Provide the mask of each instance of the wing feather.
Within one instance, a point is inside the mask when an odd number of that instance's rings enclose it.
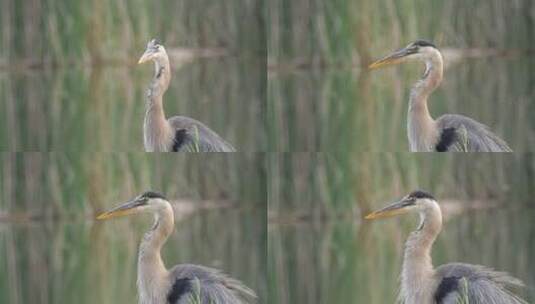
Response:
[[[514,294],[513,290],[524,287],[524,284],[519,280],[503,272],[497,272],[483,266],[458,263],[450,263],[437,268],[436,273],[439,283],[434,297],[437,304],[485,303],[508,304],[527,304],[527,302]]]
[[[173,146],[173,152],[234,152],[236,151],[234,147],[205,125],[197,120],[188,117],[180,116],[176,116],[169,119],[169,122],[175,130],[175,140]]]
[[[454,129],[456,134],[455,139],[447,146],[447,151],[489,152],[513,152],[506,142],[495,134],[485,125],[465,116],[452,114],[447,114],[438,118],[436,122],[439,129],[444,131],[450,129]],[[440,142],[445,133],[441,133],[441,137]]]
[[[198,265],[188,264],[182,264],[174,267],[171,271],[172,276],[176,280],[169,292],[168,297],[169,304],[182,304],[200,302],[199,304],[240,304],[255,303],[256,295],[252,290],[239,281],[230,277],[216,269]],[[196,301],[192,299],[199,299]]]

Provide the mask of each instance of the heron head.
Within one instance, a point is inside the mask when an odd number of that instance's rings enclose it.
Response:
[[[145,212],[153,212],[169,206],[169,202],[167,200],[162,194],[152,191],[148,191],[114,208],[99,215],[97,219],[101,220],[133,214]]]
[[[397,50],[386,56],[381,59],[374,62],[369,66],[369,69],[375,69],[386,66],[391,65],[399,64],[404,62],[418,60],[422,61],[426,61],[436,57],[437,56],[441,56],[438,50],[434,44],[428,41],[422,40],[418,40],[411,43],[405,47],[401,49]]]
[[[141,64],[150,61],[157,61],[166,57],[167,56],[165,48],[155,39],[152,39],[147,45],[146,49],[142,56],[140,58],[137,64]]]
[[[374,219],[385,218],[403,214],[408,213],[421,213],[430,208],[434,208],[439,207],[434,197],[430,194],[424,191],[418,190],[412,192],[401,199],[381,209],[368,214],[365,218],[369,220]]]

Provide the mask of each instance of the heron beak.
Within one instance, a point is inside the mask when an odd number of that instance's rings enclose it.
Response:
[[[150,50],[146,50],[143,55],[142,55],[138,61],[138,64],[141,64],[151,60],[153,58],[154,52]]]
[[[404,59],[408,56],[417,52],[415,49],[411,48],[405,48],[398,50],[387,56],[381,59],[374,62],[370,65],[367,67],[370,69],[375,69],[386,66],[391,65],[398,64],[404,61]]]
[[[146,205],[146,201],[142,199],[137,198],[135,199],[127,202],[115,208],[105,212],[97,216],[97,219],[100,220],[106,219],[123,216],[136,213],[139,212],[140,208],[141,207]]]
[[[373,212],[367,215],[365,219],[369,220],[376,219],[392,217],[398,215],[404,214],[410,211],[412,206],[414,206],[414,200],[406,198],[401,200],[379,210]]]

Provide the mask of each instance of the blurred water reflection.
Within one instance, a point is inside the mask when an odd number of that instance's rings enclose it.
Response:
[[[394,303],[397,293],[399,272],[401,268],[403,243],[411,230],[417,227],[417,218],[402,220],[382,221],[372,225],[349,220],[330,221],[325,223],[306,223],[283,225],[270,223],[268,260],[271,303]],[[513,208],[461,215],[445,223],[444,229],[434,246],[433,261],[435,265],[456,261],[487,265],[508,272],[524,281],[527,285],[527,298],[530,302],[535,300],[535,281],[533,256],[535,249],[533,234],[535,229],[532,219],[535,215],[534,209],[526,211]]]
[[[0,303],[135,303],[137,299],[136,278],[138,244],[144,232],[150,228],[151,217],[147,215],[144,219],[112,221],[108,223],[82,221],[66,222],[36,222],[25,224],[1,224],[0,243],[0,270],[4,275],[0,275]],[[177,263],[195,263],[218,268],[239,279],[258,292],[264,299],[265,269],[265,244],[261,240],[265,233],[262,226],[264,214],[260,211],[249,211],[229,210],[203,212],[177,224],[175,231],[164,248],[162,254],[167,266],[171,267]]]
[[[442,86],[430,97],[430,112],[436,117],[446,113],[464,114],[490,126],[493,131],[505,139],[515,151],[535,151],[535,103],[534,78],[535,62],[532,58],[535,45],[533,29],[535,2],[529,0],[503,1],[475,0],[468,3],[462,0],[441,1],[383,0],[336,0],[320,2],[313,0],[286,1],[274,0],[266,4],[269,78],[268,89],[268,139],[270,151],[374,151],[387,152],[408,151],[406,128],[407,101],[410,87],[423,74],[423,66],[411,65],[367,73],[366,68],[371,62],[417,39],[431,40],[443,51],[447,68]]]
[[[417,225],[417,218],[408,216],[397,219],[364,223],[361,218],[371,210],[381,207],[415,189],[423,189],[435,194],[443,210],[445,219],[444,228],[434,246],[433,255],[435,265],[456,261],[487,265],[508,272],[524,281],[528,287],[526,293],[528,300],[535,301],[535,262],[533,258],[535,251],[535,211],[533,181],[535,166],[532,154],[440,155],[405,153],[346,153],[330,154],[296,153],[298,154],[270,156],[268,267],[270,302],[275,303],[394,303],[401,265],[403,245],[408,235]]]
[[[163,249],[163,258],[169,268],[176,263],[197,263],[219,268],[242,281],[258,293],[261,303],[266,303],[266,259],[267,237],[264,157],[259,154],[180,155],[135,153],[3,153],[0,170],[0,303],[132,303],[136,301],[136,261],[138,244],[144,232],[149,229],[152,219],[150,215],[102,222],[93,222],[94,214],[111,207],[149,189],[164,192],[177,206],[175,212],[179,219],[174,232]]]
[[[307,69],[290,72],[272,72],[269,77],[268,96],[269,145],[273,151],[385,151],[398,152],[408,151],[406,128],[406,119],[410,87],[421,77],[422,67],[417,64],[375,71],[371,74],[361,69],[350,69],[350,64],[344,69],[311,70]],[[535,60],[525,57],[512,58],[493,58],[464,60],[446,70],[442,86],[429,98],[430,110],[435,118],[448,113],[467,115],[487,125],[509,143],[513,151],[535,151],[535,97],[533,74]]]
[[[145,92],[152,76],[152,69],[147,66],[94,69],[75,68],[51,72],[42,70],[6,71],[0,73],[0,119],[3,125],[0,132],[0,150],[7,151],[143,151],[143,141],[142,128],[145,110]],[[235,58],[208,59],[173,69],[172,82],[164,98],[166,116],[182,115],[190,116],[203,122],[234,144],[240,151],[251,152],[265,150],[265,132],[263,114],[264,70],[253,61]]]

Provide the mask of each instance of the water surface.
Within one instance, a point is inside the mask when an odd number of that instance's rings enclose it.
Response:
[[[348,220],[331,221],[324,223],[270,224],[269,232],[269,281],[281,283],[270,288],[270,299],[277,303],[394,303],[399,285],[398,279],[402,264],[403,244],[407,236],[418,224],[417,216],[413,216],[409,219],[380,221],[371,224]],[[511,208],[460,215],[447,221],[433,248],[433,262],[436,266],[450,262],[463,262],[491,266],[498,270],[506,271],[525,282],[528,287],[526,299],[531,302],[535,299],[535,277],[533,273],[535,266],[532,257],[535,249],[533,235],[535,228],[532,220],[535,215],[534,208],[527,211]]]
[[[354,67],[349,62],[346,67],[319,69],[300,69],[289,71],[275,71],[269,75],[268,98],[269,143],[273,151],[358,151],[399,152],[408,151],[407,128],[407,112],[410,88],[421,76],[424,67],[417,63],[407,64],[399,68],[391,68],[372,71]],[[451,66],[445,71],[443,83],[430,97],[428,101],[431,114],[435,119],[444,114],[463,114],[489,126],[491,130],[507,141],[515,152],[535,151],[535,116],[535,94],[533,90],[535,61],[528,57],[506,58],[495,58],[467,59]]]
[[[409,234],[418,224],[418,215],[402,216],[398,219],[364,221],[363,217],[370,212],[383,207],[416,189],[428,191],[436,197],[443,211],[444,219],[443,229],[434,245],[432,255],[435,266],[451,262],[462,262],[484,265],[508,272],[524,281],[527,286],[524,294],[531,303],[535,298],[535,263],[532,258],[535,252],[535,205],[533,201],[533,175],[535,168],[532,154],[469,154],[364,153],[348,152],[327,154],[301,153],[270,155],[269,162],[268,204],[269,208],[268,241],[268,280],[270,303],[394,303],[402,260],[404,242]]]
[[[265,180],[262,155],[253,153],[201,155],[149,154],[143,153],[0,153],[0,303],[136,303],[137,249],[142,236],[152,225],[152,216],[147,214],[104,221],[93,221],[97,214],[148,190],[161,191],[175,206],[175,229],[162,250],[162,256],[168,268],[179,263],[196,263],[220,269],[238,279],[257,292],[261,303],[266,303],[266,258],[267,238]]]
[[[67,69],[44,70],[0,71],[0,118],[3,125],[0,132],[0,151],[143,151],[143,123],[145,112],[145,95],[153,73],[152,63],[141,66],[126,66],[85,68],[78,66]],[[194,118],[204,123],[230,142],[241,152],[265,151],[265,129],[263,115],[264,74],[255,61],[231,57],[201,60],[175,67],[172,72],[172,79],[169,89],[163,97],[166,116],[184,115]]]
[[[0,303],[137,303],[136,277],[137,267],[137,249],[143,233],[150,228],[152,217],[147,215],[132,219],[124,219],[109,221],[105,223],[81,220],[65,222],[33,222],[22,224],[0,224],[0,270],[4,275],[0,276]],[[240,280],[257,292],[263,298],[263,285],[265,281],[264,244],[261,240],[264,235],[262,224],[263,212],[232,210],[203,212],[176,224],[175,230],[164,247],[162,255],[167,267],[180,263],[192,263],[217,268]]]

